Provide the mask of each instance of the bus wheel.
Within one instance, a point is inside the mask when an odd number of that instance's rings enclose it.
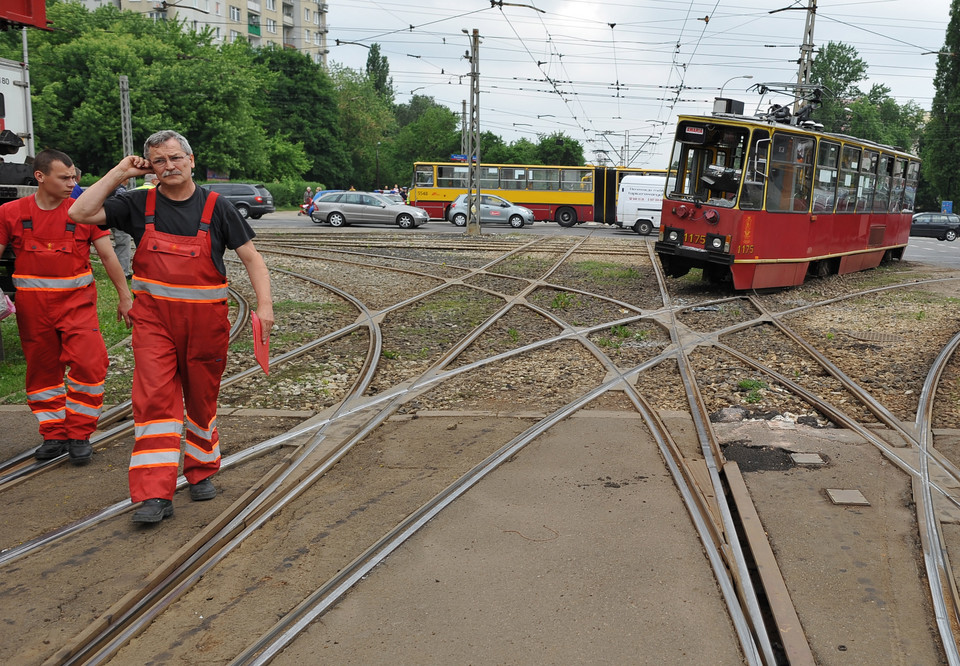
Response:
[[[640,235],[649,235],[652,230],[652,225],[649,221],[645,220],[638,220],[634,226],[634,231]]]
[[[559,208],[556,214],[556,221],[560,226],[568,228],[574,226],[577,222],[577,218],[575,210],[567,207]]]

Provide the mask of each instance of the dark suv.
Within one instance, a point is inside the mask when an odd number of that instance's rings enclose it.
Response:
[[[275,212],[273,197],[263,184],[231,183],[211,183],[201,186],[208,190],[216,192],[234,205],[240,213],[242,217],[247,218],[259,219],[262,215]]]
[[[936,238],[940,240],[954,241],[960,233],[960,216],[954,214],[926,212],[913,214],[910,236]]]

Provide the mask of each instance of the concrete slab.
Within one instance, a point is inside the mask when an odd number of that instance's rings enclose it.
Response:
[[[512,458],[402,546],[276,659],[275,664],[315,663],[320,659],[346,664],[536,663],[541,664],[602,663],[662,664],[671,663],[741,664],[743,658],[719,590],[686,511],[659,454],[642,424],[633,419],[620,420],[612,430],[607,419],[581,416],[563,422]]]

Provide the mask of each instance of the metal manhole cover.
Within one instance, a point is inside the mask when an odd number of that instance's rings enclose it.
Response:
[[[847,336],[858,340],[872,342],[898,342],[903,338],[895,334],[870,331],[849,331],[845,332]]]

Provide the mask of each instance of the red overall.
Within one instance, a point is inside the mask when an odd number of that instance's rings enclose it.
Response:
[[[99,326],[97,310],[97,291],[89,261],[89,243],[76,241],[74,225],[63,210],[64,229],[58,236],[42,238],[34,235],[31,211],[34,197],[20,199],[20,219],[23,229],[22,246],[17,248],[13,281],[16,287],[17,320],[22,347],[27,364],[25,384],[28,404],[39,422],[39,430],[44,440],[57,439],[87,440],[95,429],[103,401],[103,387],[108,365],[108,357]]]
[[[193,485],[218,472],[221,458],[215,417],[221,377],[225,368],[229,332],[226,277],[219,272],[211,257],[210,224],[217,193],[208,194],[196,237],[179,236],[154,230],[155,188],[147,193],[145,232],[134,252],[132,290],[136,296],[132,310],[135,367],[132,396],[136,440],[128,470],[132,503],[155,498],[172,499],[175,492],[185,405],[187,426],[183,473]]]

